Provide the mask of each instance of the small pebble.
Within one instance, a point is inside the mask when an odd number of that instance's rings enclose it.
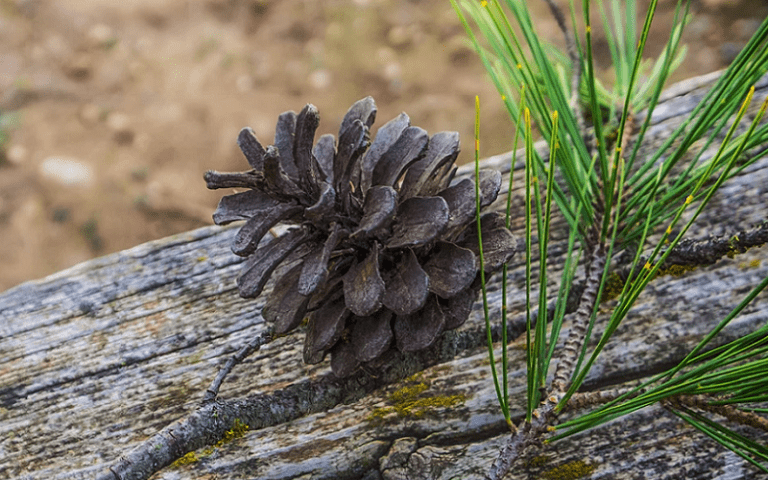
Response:
[[[91,45],[95,47],[105,48],[113,45],[116,41],[116,37],[112,28],[106,24],[100,23],[91,27],[86,36]]]
[[[397,61],[393,61],[386,64],[383,69],[383,76],[385,79],[390,81],[399,80],[402,74],[402,67]]]
[[[403,26],[397,25],[390,29],[387,35],[387,39],[390,45],[396,48],[402,48],[406,46],[411,43],[412,37],[409,32],[407,28]]]
[[[744,44],[737,42],[723,42],[719,47],[719,51],[720,59],[723,65],[727,65],[733,62],[743,48]]]
[[[332,75],[330,71],[326,69],[317,69],[311,72],[309,78],[309,83],[311,87],[317,90],[326,90],[330,86],[332,79]]]
[[[344,40],[344,28],[341,22],[332,22],[328,24],[325,30],[325,40],[331,42],[340,42]]]
[[[397,54],[391,47],[382,46],[376,51],[376,56],[380,64],[385,65],[390,62],[394,62],[397,58]]]
[[[456,35],[448,41],[446,46],[450,60],[456,66],[463,66],[469,64],[475,57],[475,53],[463,35]]]
[[[53,156],[45,159],[40,165],[39,170],[42,177],[64,186],[71,187],[80,187],[92,185],[94,178],[94,173],[92,167],[74,158],[59,156]]]
[[[91,125],[96,123],[101,119],[102,113],[102,109],[97,105],[93,103],[87,103],[81,107],[79,114],[80,114],[80,118],[83,122],[83,123]]]
[[[7,160],[11,165],[18,166],[26,162],[29,154],[27,148],[22,145],[18,144],[14,144],[9,146],[5,153],[5,156]]]
[[[90,55],[83,53],[77,55],[68,62],[63,67],[65,74],[73,80],[82,81],[86,80],[91,77],[92,69],[92,59]]]
[[[730,28],[730,31],[734,38],[738,40],[747,41],[755,34],[760,27],[761,23],[757,18],[742,18],[734,21]]]
[[[254,87],[255,82],[252,76],[245,74],[239,76],[236,80],[236,84],[237,90],[241,93],[245,93],[251,91]]]
[[[45,45],[45,49],[52,57],[57,58],[62,58],[70,54],[71,49],[65,39],[61,35],[55,34],[47,38],[44,43]]]
[[[108,127],[112,130],[114,139],[117,143],[122,145],[129,144],[134,140],[135,133],[131,127],[131,123],[129,117],[125,114],[118,112],[112,112],[107,116],[106,123]]]

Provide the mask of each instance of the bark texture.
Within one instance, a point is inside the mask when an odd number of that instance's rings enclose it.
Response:
[[[242,346],[267,329],[261,316],[262,301],[240,299],[235,281],[242,261],[229,250],[236,228],[205,227],[94,260],[0,294],[0,478],[51,479],[121,478],[109,466],[174,422],[196,411],[219,368]],[[217,428],[207,434],[218,439],[239,420],[251,427],[244,435],[205,449],[201,441],[186,465],[165,468],[151,478],[266,479],[478,479],[484,476],[508,434],[498,407],[484,347],[480,305],[476,304],[466,325],[444,337],[427,355],[396,358],[385,373],[359,372],[345,383],[330,382],[328,361],[309,366],[302,363],[302,335],[280,336],[234,369],[221,388],[218,399],[194,415]],[[591,389],[618,387],[653,374],[679,360],[768,273],[767,246],[685,273],[684,277],[661,276],[651,283],[594,368],[587,383]],[[544,447],[507,478],[690,478],[752,479],[758,472],[740,457],[724,449],[658,407],[653,406],[597,429]],[[762,160],[725,185],[688,236],[702,241],[713,235],[735,235],[766,219],[768,200],[768,159]],[[687,116],[708,85],[709,79],[689,81],[670,90],[656,112],[650,134],[657,143]],[[524,339],[512,340],[510,385],[516,425],[523,414],[525,389]],[[509,304],[513,334],[521,331],[524,306],[524,255],[518,253],[510,267]],[[718,338],[722,344],[768,321],[768,298],[764,293]],[[568,235],[561,222],[554,221],[551,259],[563,255]],[[512,192],[513,230],[523,228],[523,195],[521,190]],[[485,164],[509,173],[509,154],[486,159]],[[500,290],[495,282],[490,287],[492,312],[498,315]],[[169,428],[174,438],[157,442],[169,446],[185,434]],[[237,410],[246,401],[261,405],[258,410]],[[768,87],[764,80],[757,93],[763,98]],[[522,176],[522,163],[518,161],[513,174]]]

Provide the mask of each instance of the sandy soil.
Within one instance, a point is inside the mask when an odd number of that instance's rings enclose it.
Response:
[[[206,190],[201,176],[206,169],[233,171],[247,168],[234,140],[240,128],[250,125],[265,144],[271,143],[276,116],[284,110],[300,110],[306,102],[315,103],[322,116],[320,133],[334,133],[349,104],[366,95],[373,95],[379,107],[377,126],[405,110],[415,124],[432,132],[457,129],[465,141],[472,137],[474,96],[479,94],[483,105],[482,128],[484,156],[510,149],[510,124],[478,59],[467,46],[464,32],[447,0],[281,0],[0,0],[0,121],[9,135],[0,157],[0,290],[59,270],[93,257],[208,224],[220,194]],[[697,15],[689,27],[685,41],[694,47],[676,79],[708,72],[724,66],[768,13],[766,0],[701,0],[692,2]],[[541,33],[558,45],[561,37],[542,2],[534,2]],[[663,41],[674,2],[662,0],[653,42]],[[607,65],[605,45],[598,42],[599,61]],[[652,44],[648,54],[657,54],[661,43]],[[469,161],[472,152],[465,151],[459,161]]]

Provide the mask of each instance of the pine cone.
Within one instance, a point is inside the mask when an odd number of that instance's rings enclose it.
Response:
[[[297,115],[291,111],[278,116],[274,145],[263,148],[249,127],[239,132],[238,143],[253,170],[241,173],[206,172],[207,188],[244,188],[249,190],[223,197],[212,218],[217,225],[245,219],[232,244],[233,253],[248,258],[237,284],[242,298],[258,297],[274,272],[277,279],[261,313],[279,335],[295,329],[308,316],[303,361],[318,364],[331,351],[331,368],[338,377],[349,376],[360,364],[376,361],[394,346],[404,353],[430,347],[443,331],[461,326],[467,318],[479,290],[479,266],[475,212],[475,182],[467,178],[450,187],[459,150],[458,132],[439,132],[430,138],[425,130],[412,126],[405,112],[381,127],[372,143],[368,134],[377,112],[374,100],[370,96],[355,103],[343,118],[337,143],[332,135],[324,135],[312,146],[320,114],[309,104]],[[496,213],[482,217],[486,271],[496,270],[514,254],[514,238]],[[482,207],[495,201],[502,181],[499,171],[483,171],[480,182]],[[269,229],[281,222],[296,226],[270,242],[260,243]]]

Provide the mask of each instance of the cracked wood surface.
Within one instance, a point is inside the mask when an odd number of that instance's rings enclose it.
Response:
[[[219,367],[243,344],[264,330],[260,301],[240,299],[235,282],[241,260],[228,249],[237,227],[206,227],[96,259],[0,294],[0,478],[43,479],[95,479],[112,462],[173,421],[195,410]],[[247,432],[243,437],[197,453],[198,461],[161,471],[152,478],[267,479],[478,479],[487,471],[505,437],[505,425],[497,405],[486,354],[482,346],[463,349],[457,357],[349,403],[276,426]],[[677,278],[662,277],[652,282],[593,369],[588,386],[618,385],[651,375],[681,358],[768,273],[766,246]],[[518,469],[508,478],[751,478],[758,472],[743,460],[656,406],[535,451],[524,469]],[[220,399],[237,399],[253,393],[267,393],[329,372],[327,361],[310,367],[301,363],[302,332],[276,339],[236,368],[221,388]],[[767,218],[768,161],[766,157],[724,186],[688,236],[731,235]],[[655,114],[652,133],[659,140],[691,110],[708,83],[692,81],[672,87]],[[515,424],[523,413],[525,389],[524,339],[512,340],[510,386]],[[764,292],[719,338],[722,343],[765,323],[768,318],[768,296]],[[524,257],[518,253],[510,270],[510,313],[519,320],[524,308]],[[521,165],[518,161],[513,199],[514,226],[522,227]],[[462,330],[482,335],[479,304]],[[483,161],[508,172],[508,154]],[[493,283],[490,297],[498,313],[499,288]],[[554,238],[562,242],[566,233],[553,222]],[[563,255],[563,243],[554,242],[552,256]],[[762,96],[768,88],[764,78]]]

